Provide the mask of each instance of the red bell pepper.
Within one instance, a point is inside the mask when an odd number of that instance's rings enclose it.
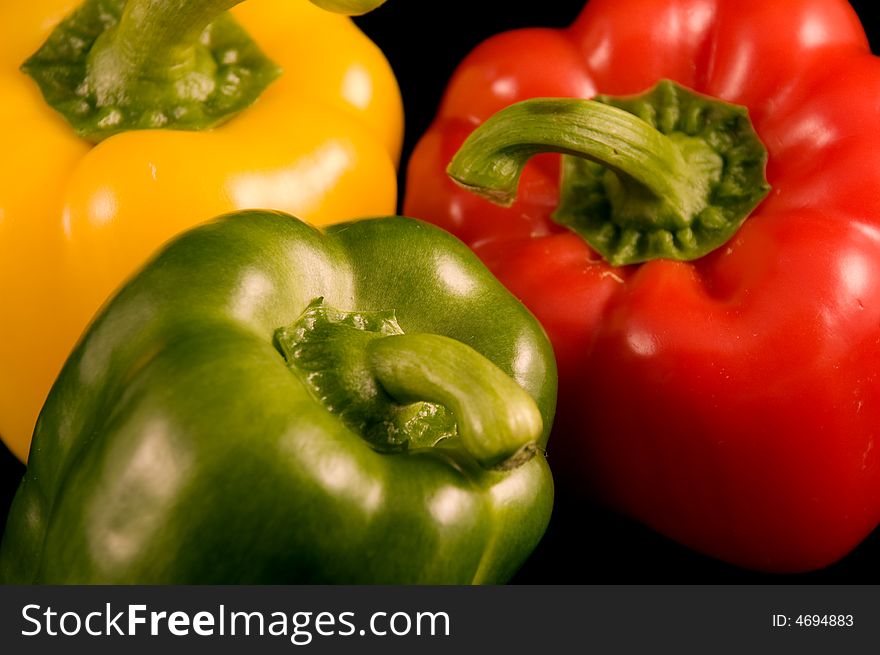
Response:
[[[767,571],[803,571],[822,567],[844,556],[880,523],[880,349],[880,59],[872,55],[857,16],[843,0],[591,0],[569,29],[527,29],[501,34],[483,43],[457,68],[434,123],[418,145],[409,165],[404,213],[437,223],[463,239],[543,323],[555,347],[560,373],[559,411],[549,453],[550,464],[569,487],[582,487],[607,504],[700,551],[742,566]],[[604,187],[611,200],[591,205],[581,172],[592,165],[567,157],[561,189],[559,155],[541,153],[524,166],[515,203],[503,208],[458,186],[446,174],[447,166],[472,131],[504,107],[528,98],[636,94],[664,79],[670,79],[701,94],[744,106],[768,154],[765,175],[772,189],[764,200],[760,181],[752,178],[751,216],[732,219],[732,238],[688,253],[686,228],[698,231],[701,207],[683,220],[661,218],[666,246],[643,248],[653,227],[626,203],[659,194],[657,183],[645,194],[619,182],[639,175],[614,161],[590,183]],[[543,120],[533,106],[495,119],[472,138],[453,172],[487,196],[510,200],[525,158],[546,151],[603,158],[557,124],[561,109],[548,110]],[[583,223],[588,212],[624,215],[609,248],[587,245]],[[625,233],[643,245],[624,248]],[[737,158],[722,154],[722,169]]]

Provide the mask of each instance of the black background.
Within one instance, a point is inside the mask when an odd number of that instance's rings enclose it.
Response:
[[[527,583],[647,584],[716,583],[880,583],[880,530],[876,531],[850,556],[825,570],[798,576],[767,575],[738,569],[693,553],[628,520],[574,499],[564,490],[559,490],[553,519],[546,537],[513,582]],[[397,74],[403,94],[407,123],[401,179],[403,184],[406,163],[411,150],[432,119],[446,83],[458,63],[478,43],[492,34],[521,27],[534,26],[562,27],[572,22],[585,0],[545,0],[541,2],[516,3],[505,0],[447,0],[435,6],[418,0],[388,0],[387,5],[357,21],[385,52]],[[0,446],[0,525],[5,524],[5,516],[24,468],[4,447]],[[875,17],[868,19],[867,12],[874,0],[852,1],[865,26],[875,53],[880,52],[880,24]]]

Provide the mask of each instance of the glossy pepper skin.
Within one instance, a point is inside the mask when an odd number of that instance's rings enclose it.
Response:
[[[409,168],[405,213],[439,224],[469,243],[505,285],[533,311],[551,336],[560,371],[559,413],[549,459],[564,481],[688,546],[732,563],[761,570],[788,572],[816,569],[841,558],[875,528],[880,518],[880,455],[875,445],[880,419],[880,132],[880,66],[850,5],[838,0],[735,1],[717,0],[591,0],[569,29],[526,29],[498,35],[479,46],[457,69],[432,127],[419,143]],[[559,200],[559,157],[541,154],[527,166],[513,207],[498,207],[454,185],[444,171],[459,147],[473,128],[510,103],[533,97],[591,97],[597,93],[624,95],[640,93],[667,77],[699,92],[748,107],[754,127],[770,153],[766,175],[773,190],[728,244],[690,263],[661,259],[621,268],[608,265],[577,236],[550,220]]]
[[[554,415],[556,374],[551,348],[539,324],[491,275],[462,243],[431,225],[395,217],[337,225],[324,234],[284,214],[257,212],[229,216],[191,231],[168,246],[109,303],[74,350],[40,415],[26,475],[13,504],[0,555],[0,577],[6,582],[49,583],[236,583],[331,582],[470,583],[505,581],[516,569],[544,533],[552,503],[552,481],[543,452],[505,472],[478,467],[453,437],[438,445],[380,453],[344,422],[336,400],[326,405],[284,361],[277,331],[296,322],[316,299],[339,310],[393,311],[405,334],[427,333],[462,341],[477,362],[491,361],[535,410],[537,446],[543,447]],[[483,382],[457,389],[468,399]]]
[[[19,458],[25,460],[36,416],[57,373],[87,322],[105,299],[163,242],[191,226],[233,209],[263,207],[292,212],[317,225],[365,215],[384,215],[396,209],[396,166],[402,135],[402,108],[396,81],[384,56],[347,18],[322,11],[305,0],[261,0],[236,6],[231,12],[261,48],[284,71],[251,107],[216,129],[198,132],[159,130],[125,132],[94,145],[76,136],[67,122],[44,101],[36,84],[18,69],[46,40],[53,26],[79,5],[79,0],[42,0],[31,3],[4,3],[0,9],[0,86],[2,94],[3,149],[14,154],[0,162],[0,284],[3,309],[0,325],[0,437]]]

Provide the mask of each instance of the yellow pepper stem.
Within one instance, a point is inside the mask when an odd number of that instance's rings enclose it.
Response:
[[[367,13],[382,5],[387,0],[310,0],[314,5],[331,12],[354,16]]]
[[[179,78],[183,69],[190,78],[189,92],[194,94],[205,93],[216,68],[210,58],[203,57],[197,46],[204,30],[223,12],[240,3],[243,0],[128,0],[118,24],[101,35],[90,51],[87,79],[100,105],[107,105],[120,102],[131,93],[132,86],[139,85],[143,79],[163,79],[171,75]],[[205,79],[192,79],[196,73],[202,73]]]
[[[58,26],[43,45],[21,68],[39,84],[48,103],[65,117],[79,135],[94,142],[124,131],[142,129],[202,130],[218,126],[252,104],[281,71],[226,11],[242,0],[87,0]]]

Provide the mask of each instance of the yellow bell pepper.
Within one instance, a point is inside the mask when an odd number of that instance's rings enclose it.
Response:
[[[121,132],[95,145],[76,135],[70,124],[46,102],[37,84],[18,69],[41,46],[55,26],[80,4],[80,0],[37,0],[28,3],[4,2],[0,8],[0,119],[3,156],[0,166],[0,436],[16,456],[25,461],[38,412],[69,351],[100,304],[165,240],[220,213],[246,208],[268,208],[287,211],[320,226],[360,216],[394,213],[396,202],[396,168],[402,140],[402,106],[396,80],[382,53],[348,18],[323,11],[304,0],[263,0],[243,3],[231,11],[238,22],[282,72],[255,103],[221,126],[201,131],[145,130]],[[259,280],[242,279],[242,294],[260,294]],[[80,375],[88,385],[90,365],[85,361]]]

